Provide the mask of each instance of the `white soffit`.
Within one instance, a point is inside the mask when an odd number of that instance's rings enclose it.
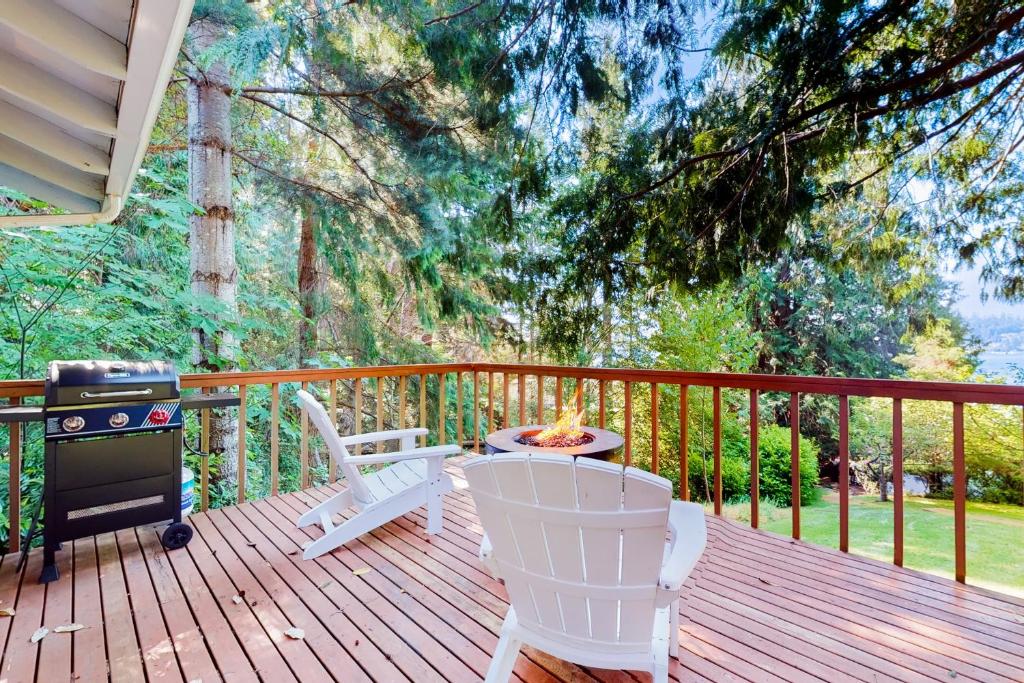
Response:
[[[67,212],[0,217],[0,227],[43,225],[73,225],[110,221],[119,213],[142,159],[186,29],[194,0],[0,0],[0,185],[12,188]]]

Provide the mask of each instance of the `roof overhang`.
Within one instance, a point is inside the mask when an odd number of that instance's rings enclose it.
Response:
[[[0,4],[0,184],[56,207],[57,212],[0,217],[0,227],[75,225],[110,221],[119,214],[145,152],[187,26],[194,0],[3,0]]]

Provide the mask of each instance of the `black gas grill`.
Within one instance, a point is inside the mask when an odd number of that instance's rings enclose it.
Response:
[[[49,582],[59,577],[53,555],[64,541],[138,525],[173,520],[161,537],[166,548],[181,548],[191,539],[192,528],[181,522],[182,417],[178,376],[172,363],[158,362],[61,361],[50,363],[45,384],[45,404],[43,410],[45,425],[44,548],[44,569],[39,582]]]

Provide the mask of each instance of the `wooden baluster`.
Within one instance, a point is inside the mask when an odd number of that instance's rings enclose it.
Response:
[[[626,466],[630,466],[632,458],[632,383],[627,380],[624,384],[624,460]]]
[[[713,390],[713,457],[714,479],[714,515],[721,515],[722,509],[722,454],[721,431],[721,389],[718,385]]]
[[[408,380],[407,376],[404,375],[399,378],[399,408],[398,429],[405,429],[407,426],[407,402]]]
[[[300,471],[301,487],[304,489],[310,487],[309,460],[309,419],[306,410],[300,410]],[[309,382],[301,382],[301,389],[308,392],[309,386]]]
[[[457,443],[460,449],[464,449],[463,404],[463,398],[462,371],[455,372],[457,396],[457,413],[456,417],[457,423]]]
[[[680,493],[680,498],[685,501],[689,501],[690,497],[688,475],[689,477],[688,462],[688,391],[689,387],[686,385],[680,385],[679,417],[680,433],[679,449]]]
[[[363,400],[362,383],[362,378],[354,378],[353,383],[354,426],[354,435],[362,434],[362,425],[363,419],[362,404]],[[355,444],[353,449],[356,456],[361,455],[362,448],[361,444]]]
[[[475,453],[480,454],[480,427],[479,423],[480,413],[480,408],[479,404],[480,400],[479,373],[474,370],[473,373],[473,419],[474,445],[473,449]]]
[[[658,474],[659,470],[658,431],[659,413],[658,398],[659,400],[658,383],[651,383],[651,473]]]
[[[240,403],[238,411],[238,432],[237,451],[238,488],[237,499],[239,504],[244,503],[246,496],[246,468],[247,464],[246,441],[247,385],[239,385],[239,395]]]
[[[839,397],[839,454],[840,458],[839,469],[839,493],[840,497],[839,514],[839,550],[847,553],[849,549],[849,486],[850,482],[849,471],[849,397],[844,395]]]
[[[904,536],[903,466],[903,435],[902,402],[899,398],[893,400],[892,467],[894,526],[894,557],[893,562],[898,566],[903,566]]]
[[[759,524],[759,400],[759,393],[757,389],[751,389],[749,393],[750,437],[750,489],[751,511],[751,527],[757,529]]]
[[[427,376],[424,373],[419,376],[420,380],[420,387],[419,406],[420,428],[426,428],[427,423],[426,402],[426,380]],[[427,442],[427,438],[425,434],[420,437],[420,446],[425,447]]]
[[[485,431],[489,433],[493,429],[494,425],[494,372],[488,372],[488,386],[487,397],[488,403],[487,414],[488,416]]]
[[[271,383],[271,436],[270,453],[271,487],[270,492],[272,496],[278,495],[279,489],[279,410],[280,388],[278,383]]]
[[[329,402],[328,409],[331,425],[336,432],[338,427],[337,410],[337,380],[331,379],[329,382],[329,389],[328,398]],[[329,471],[328,472],[328,482],[333,483],[337,481],[337,465],[334,459],[329,452],[327,454]]]
[[[526,426],[526,404],[527,390],[526,375],[521,373],[516,376],[517,377],[519,408],[519,426]]]
[[[953,404],[953,475],[954,499],[955,565],[955,577],[958,582],[965,583],[966,577],[966,491],[967,485],[965,464],[964,441],[964,404],[958,402]]]
[[[441,373],[437,375],[438,379],[439,393],[439,416],[438,418],[439,426],[438,445],[446,445],[446,393],[447,373]]]
[[[556,377],[554,398],[555,404],[555,420],[557,421],[561,417],[563,397],[563,377]]]
[[[536,377],[536,407],[536,420],[535,424],[544,424],[544,376],[538,374]]]
[[[9,424],[9,506],[8,517],[10,525],[9,532],[8,549],[11,554],[20,551],[21,539],[20,520],[21,498],[20,480],[22,460],[21,451],[21,423],[14,422]],[[22,400],[18,397],[12,397],[8,404],[12,406],[20,405]]]
[[[384,416],[383,393],[384,377],[376,377],[376,384],[375,408],[376,416],[376,431],[380,432],[384,430]],[[380,441],[375,443],[375,453],[382,453],[384,448],[384,443]]]
[[[584,411],[584,402],[585,380],[584,378],[577,378],[575,381],[576,407],[576,413],[579,414]]]
[[[510,427],[510,398],[509,375],[508,373],[502,373],[502,382],[503,402],[502,406],[503,420],[503,429]]]
[[[600,378],[599,383],[599,429],[606,429],[606,380]]]
[[[799,394],[794,392],[790,396],[791,444],[791,486],[792,508],[792,536],[795,540],[800,538],[800,470],[799,466],[800,450],[799,438],[800,434]]]
[[[204,408],[201,412],[201,422],[200,449],[203,454],[207,454],[202,457],[200,466],[201,470],[200,476],[201,496],[201,511],[206,511],[209,507],[209,470],[210,432],[211,412],[209,408]],[[209,393],[209,388],[203,388],[202,393]]]

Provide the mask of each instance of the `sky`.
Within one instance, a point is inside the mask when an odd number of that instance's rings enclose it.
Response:
[[[980,281],[980,268],[972,268],[962,267],[957,270],[947,270],[947,277],[958,285],[962,298],[956,303],[956,309],[964,318],[979,317],[998,317],[1005,316],[1017,318],[1024,320],[1024,302],[1010,303],[998,300],[991,296],[984,303],[981,298],[982,288]]]

